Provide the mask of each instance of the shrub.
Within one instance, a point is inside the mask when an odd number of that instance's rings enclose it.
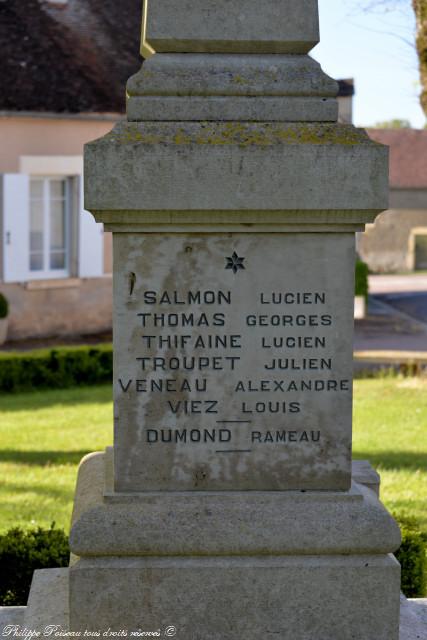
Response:
[[[29,352],[11,353],[0,353],[0,392],[17,392],[38,389],[44,389],[67,388],[75,386],[93,385],[112,381],[113,358],[111,345],[95,347],[66,347],[50,350],[41,350]]]
[[[368,265],[359,259],[356,261],[355,280],[355,296],[364,296],[366,300],[368,296],[369,286],[368,280],[369,270]]]
[[[402,543],[398,551],[395,555],[401,565],[402,573],[402,577],[401,588],[406,597],[410,598],[425,597],[427,589],[427,541],[425,535],[422,533],[416,520],[403,514],[394,514],[395,519],[397,520],[400,526],[402,535]]]
[[[63,530],[57,529],[53,523],[50,529],[37,528],[25,531],[19,528],[15,528],[0,536],[0,606],[26,606],[34,570],[48,568],[69,566],[69,547],[67,538]]]
[[[0,294],[0,319],[5,319],[8,315],[9,309],[9,305],[7,300],[5,296],[1,293]]]

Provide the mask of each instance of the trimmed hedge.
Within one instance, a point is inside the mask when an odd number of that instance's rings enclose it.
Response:
[[[403,514],[393,514],[400,526],[402,535],[402,544],[398,551],[395,555],[401,565],[402,573],[402,581],[401,588],[406,597],[411,598],[422,598],[427,596],[427,536],[420,531],[419,526],[416,520]]]
[[[19,528],[15,528],[0,536],[0,606],[21,606],[26,604],[31,584],[33,571],[38,569],[69,566],[69,549],[68,540],[63,530],[56,529],[53,523],[50,529],[43,529],[39,528],[26,531]],[[427,586],[427,565],[426,540],[417,523],[414,519],[401,514],[394,514],[395,519],[399,522],[402,533],[402,544],[396,556],[402,567],[402,591],[409,598],[425,597]]]
[[[355,296],[364,296],[367,300],[369,289],[369,284],[368,280],[369,270],[368,265],[359,259],[356,261],[355,278]]]
[[[112,381],[113,367],[112,345],[101,345],[94,347],[62,347],[50,350],[39,350],[28,352],[0,353],[0,392],[18,392],[36,389],[51,389],[93,385]]]
[[[69,549],[68,540],[63,530],[56,529],[53,523],[50,529],[39,528],[26,531],[19,528],[15,528],[0,536],[0,606],[26,606],[34,570],[40,569],[69,566]]]

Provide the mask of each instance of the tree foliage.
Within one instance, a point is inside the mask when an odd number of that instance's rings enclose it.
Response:
[[[403,119],[398,119],[396,118],[391,120],[378,122],[374,124],[374,128],[381,129],[404,129],[411,128],[411,124],[409,120]]]
[[[422,90],[421,97],[421,104],[426,116],[427,114],[427,0],[412,0],[412,3],[416,17],[417,27],[417,35],[416,44],[420,67],[420,74]]]
[[[386,10],[389,9],[395,9],[404,4],[408,6],[412,5],[415,14],[417,31],[416,38],[416,48],[419,61],[421,88],[420,103],[427,117],[427,0],[364,0],[359,4],[365,11],[369,11],[378,8]]]

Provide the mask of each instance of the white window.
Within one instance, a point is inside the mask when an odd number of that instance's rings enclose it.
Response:
[[[66,277],[69,272],[69,251],[70,208],[69,187],[67,178],[56,177],[31,177],[30,182],[30,210],[29,231],[30,237],[29,270],[32,278]]]
[[[96,223],[92,215],[83,208],[83,181],[81,172],[82,158],[71,157],[29,156],[23,158],[22,174],[0,174],[0,280],[7,282],[27,282],[32,280],[59,279],[70,277],[90,278],[103,276],[104,271],[104,245],[102,224]]]

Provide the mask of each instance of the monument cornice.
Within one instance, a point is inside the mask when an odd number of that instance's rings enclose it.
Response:
[[[119,123],[109,135],[85,146],[86,180],[85,208],[95,213],[97,220],[108,224],[141,222],[152,224],[229,224],[346,224],[363,225],[372,222],[377,214],[388,208],[388,176],[383,170],[389,149],[370,140],[365,131],[350,126],[324,123],[184,122]]]
[[[231,232],[258,233],[335,233],[363,231],[366,224],[371,224],[382,210],[354,210],[296,211],[185,211],[103,210],[93,210],[92,212],[97,222],[105,223],[105,230],[120,233],[151,233],[158,232],[179,233],[227,233]]]

